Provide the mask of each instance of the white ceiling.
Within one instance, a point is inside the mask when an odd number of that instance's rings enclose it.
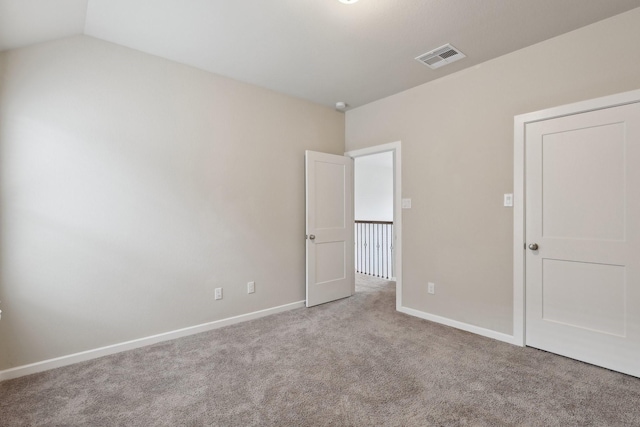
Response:
[[[640,0],[363,0],[350,6],[331,0],[0,0],[0,51],[82,33],[243,81],[330,106],[339,101],[347,102],[350,107],[359,106],[499,56],[640,6]],[[464,60],[432,71],[412,58],[449,42],[468,56]]]
[[[0,0],[0,51],[25,46],[36,43],[79,34],[84,32],[87,5],[87,0]]]

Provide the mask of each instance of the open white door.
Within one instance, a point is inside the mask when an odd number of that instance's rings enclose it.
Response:
[[[307,151],[305,155],[306,165],[306,303],[308,307],[351,296],[355,290],[354,277],[354,233],[353,202],[353,158],[336,155]]]

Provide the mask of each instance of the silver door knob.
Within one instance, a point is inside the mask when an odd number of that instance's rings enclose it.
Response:
[[[310,236],[309,234],[309,239],[311,240],[315,240],[316,236],[312,234]]]
[[[533,251],[538,250],[539,246],[537,245],[539,244],[533,243],[529,245],[528,248]]]

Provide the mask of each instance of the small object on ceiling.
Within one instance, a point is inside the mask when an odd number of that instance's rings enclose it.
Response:
[[[339,0],[341,3],[346,4],[352,4],[357,2],[359,0]]]
[[[347,105],[345,102],[344,102],[341,101],[336,103],[335,108],[338,110],[342,110],[346,109]]]
[[[445,45],[417,57],[415,59],[433,69],[435,69],[467,57],[464,54],[450,44]]]

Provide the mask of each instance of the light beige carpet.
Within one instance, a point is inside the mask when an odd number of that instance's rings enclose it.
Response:
[[[79,364],[0,383],[0,426],[44,425],[133,426],[451,426],[640,426],[640,380],[530,348],[520,348],[401,314],[395,311],[395,294],[392,283],[360,276],[358,293],[350,298],[313,308],[305,308]]]

